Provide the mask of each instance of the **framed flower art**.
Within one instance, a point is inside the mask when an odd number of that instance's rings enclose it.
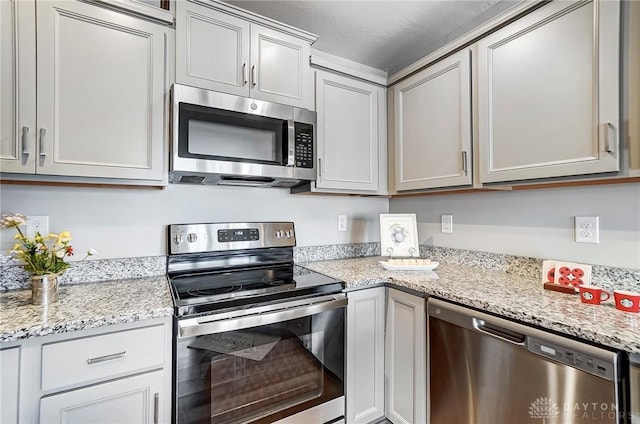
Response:
[[[382,256],[399,257],[419,257],[419,250],[416,219],[416,214],[380,214],[381,250]]]

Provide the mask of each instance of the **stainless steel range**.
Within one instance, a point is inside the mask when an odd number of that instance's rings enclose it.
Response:
[[[293,247],[296,243],[294,225],[290,222],[270,222],[266,223],[221,223],[169,225],[169,255],[167,268],[175,307],[174,356],[174,421],[178,423],[323,423],[344,422],[344,409],[345,318],[347,299],[343,293],[344,283],[296,265],[293,261]]]

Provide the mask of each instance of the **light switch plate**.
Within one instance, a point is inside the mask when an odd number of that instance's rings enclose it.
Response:
[[[444,233],[453,233],[453,215],[441,215],[441,232]]]

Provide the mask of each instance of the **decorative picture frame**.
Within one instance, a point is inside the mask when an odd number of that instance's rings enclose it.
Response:
[[[416,214],[380,214],[381,252],[381,256],[398,257],[420,257],[417,230]]]

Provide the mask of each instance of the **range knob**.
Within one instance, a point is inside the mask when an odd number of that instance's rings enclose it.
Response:
[[[282,230],[277,230],[275,234],[276,238],[280,239],[281,238],[285,235],[284,234]]]
[[[191,233],[187,234],[187,241],[190,243],[196,242],[198,239],[198,235],[195,233]]]
[[[179,244],[183,242],[184,238],[182,233],[176,233],[174,236],[174,242],[175,244]]]
[[[291,230],[287,230],[285,233],[286,238],[288,239],[293,237],[293,232]]]

